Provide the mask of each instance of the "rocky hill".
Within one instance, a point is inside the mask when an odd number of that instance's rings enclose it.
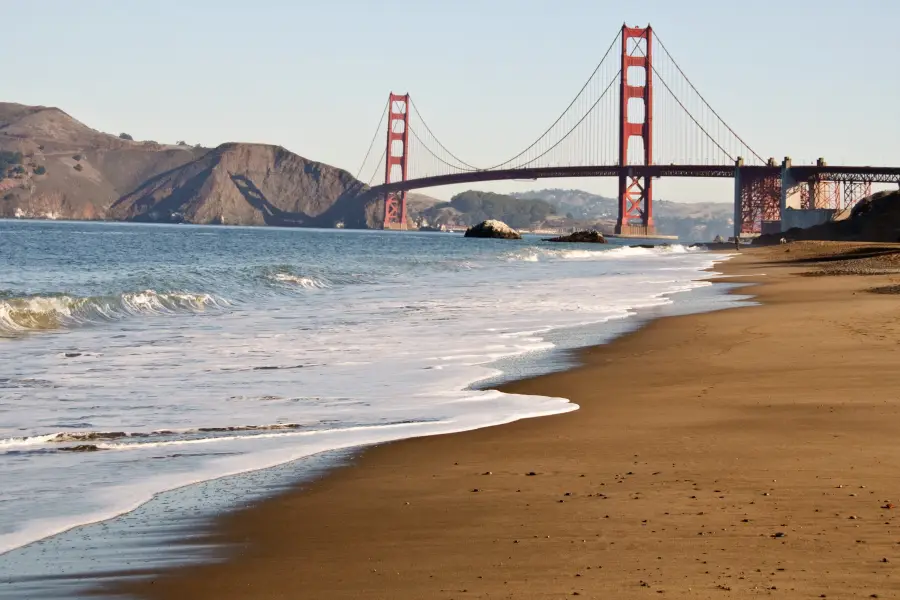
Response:
[[[367,188],[345,171],[303,158],[280,147],[254,144],[226,144],[214,149],[179,144],[166,145],[151,141],[134,141],[127,134],[113,135],[94,130],[57,108],[0,103],[0,218],[102,219],[254,225],[284,225],[368,227],[377,225],[377,203],[365,193]]]
[[[205,224],[275,225],[288,226],[366,226],[364,204],[356,203],[357,210],[335,211],[335,204],[348,210],[347,201],[357,198],[364,186],[347,172],[305,159],[280,147],[255,144],[225,144],[185,165],[149,179],[135,190],[119,199],[109,210],[109,217],[119,220],[158,221],[164,222],[181,221]]]
[[[17,158],[17,164],[8,159],[6,167],[0,174],[0,217],[104,219],[108,208],[122,195],[132,190],[149,177],[189,162],[205,153],[207,149],[176,145],[165,146],[152,142],[136,142],[94,130],[57,108],[0,103],[0,151],[10,158]]]

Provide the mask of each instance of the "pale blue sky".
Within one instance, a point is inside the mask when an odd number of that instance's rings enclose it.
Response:
[[[443,142],[473,164],[497,162],[530,142],[571,100],[623,22],[642,26],[649,22],[709,102],[761,155],[810,160],[822,155],[832,162],[900,165],[900,39],[893,30],[900,19],[900,3],[890,0],[681,1],[513,0],[333,0],[327,1],[235,0],[46,0],[38,5],[17,5],[14,24],[0,36],[0,52],[6,58],[0,100],[58,106],[96,129],[164,142],[180,140],[207,145],[236,141],[277,143],[301,155],[357,172],[389,91],[410,92]],[[730,200],[730,183],[661,180],[655,196],[681,200]],[[613,180],[545,180],[534,183],[506,182],[478,186],[500,191],[562,186],[613,194]],[[436,188],[431,195],[447,197],[459,189]]]

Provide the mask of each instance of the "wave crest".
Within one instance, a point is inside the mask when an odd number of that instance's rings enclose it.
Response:
[[[46,331],[71,328],[83,325],[135,316],[171,314],[189,312],[201,312],[211,308],[222,308],[228,305],[227,301],[212,295],[177,291],[164,293],[152,290],[124,293],[117,296],[79,297],[65,295],[10,297],[0,300],[0,336],[14,336],[37,331]]]
[[[149,448],[203,444],[271,438],[283,435],[316,435],[340,430],[347,431],[408,425],[420,426],[435,420],[433,419],[418,420],[400,420],[371,425],[336,427],[332,424],[323,428],[323,423],[279,423],[256,425],[213,426],[171,430],[165,429],[148,432],[98,431],[74,432],[61,432],[49,434],[0,439],[0,454],[7,453],[18,454],[22,452],[82,452],[100,450],[137,450]]]
[[[307,289],[323,289],[330,288],[331,284],[327,280],[304,276],[301,276],[288,273],[275,273],[272,277],[273,280],[280,283]]]
[[[703,251],[699,248],[692,248],[679,244],[661,244],[653,246],[640,246],[636,245],[628,246],[588,245],[584,248],[575,249],[569,248],[565,249],[544,247],[538,246],[520,249],[506,253],[502,257],[508,262],[539,262],[547,260],[603,260],[627,257],[658,256]]]

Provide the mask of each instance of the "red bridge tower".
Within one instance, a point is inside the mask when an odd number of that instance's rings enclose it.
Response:
[[[640,137],[643,144],[643,162],[638,164],[653,165],[652,142],[653,91],[652,86],[652,29],[649,25],[645,28],[632,28],[622,25],[622,40],[620,104],[620,154],[619,165],[625,167],[629,165],[629,144],[633,138]],[[634,176],[630,173],[620,175],[618,196],[619,208],[615,233],[634,236],[651,235],[655,233],[652,211],[652,177]],[[630,103],[634,99],[642,100],[642,104]],[[631,121],[640,117],[643,111],[643,120]]]
[[[385,184],[407,180],[409,119],[409,94],[401,95],[391,93],[389,98],[387,144],[385,163]],[[384,204],[385,209],[383,229],[407,230],[407,216],[406,191],[390,192],[385,195]]]

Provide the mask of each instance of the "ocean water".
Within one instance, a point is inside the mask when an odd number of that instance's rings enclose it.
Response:
[[[186,485],[206,481],[204,495],[219,498],[253,487],[238,475],[280,465],[308,465],[309,471],[325,468],[322,457],[340,457],[342,450],[396,439],[464,430],[578,409],[566,399],[503,394],[477,384],[527,372],[528,357],[543,356],[574,338],[586,344],[635,326],[635,316],[672,305],[678,297],[688,311],[718,255],[677,245],[654,249],[624,247],[619,239],[606,246],[558,245],[535,238],[518,241],[465,239],[457,234],[0,221],[0,575],[7,576],[34,562],[35,549],[87,529],[72,529],[134,511],[168,513],[159,498],[177,498]],[[66,561],[57,555],[42,572],[51,573]]]

